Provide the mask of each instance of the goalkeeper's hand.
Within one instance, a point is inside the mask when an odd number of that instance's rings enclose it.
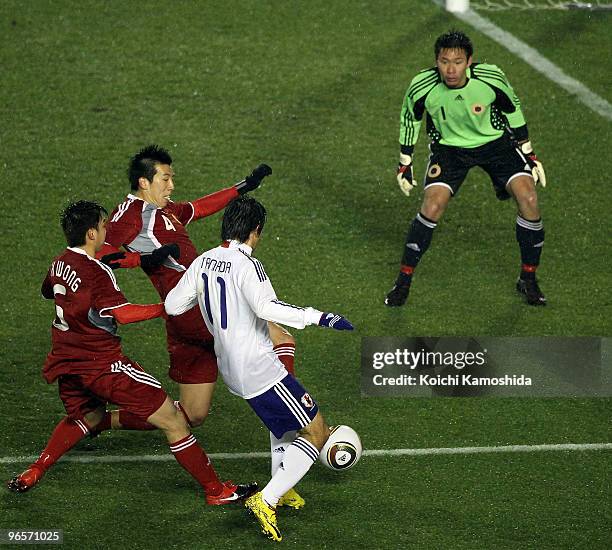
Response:
[[[536,185],[540,183],[542,187],[546,187],[546,177],[542,163],[538,159],[534,152],[530,141],[529,140],[520,144],[520,148],[523,154],[527,157],[527,161],[532,173],[532,176]]]
[[[354,328],[352,324],[345,318],[343,316],[332,313],[323,313],[319,321],[319,326],[322,326],[339,330],[353,330]]]
[[[243,180],[234,185],[240,195],[247,193],[257,188],[261,183],[265,177],[271,175],[272,171],[271,167],[265,164],[261,164],[256,168],[254,169],[252,173]]]
[[[400,188],[405,195],[409,196],[411,191],[417,186],[417,182],[414,178],[413,173],[412,159],[411,155],[400,153],[400,160],[397,171],[397,180]]]
[[[144,254],[140,256],[141,267],[146,270],[155,268],[163,264],[165,260],[168,256],[172,256],[177,261],[180,257],[180,247],[175,243],[171,243],[162,246],[153,251],[151,254]]]

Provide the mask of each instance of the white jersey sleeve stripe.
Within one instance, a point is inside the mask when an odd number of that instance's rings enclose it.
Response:
[[[256,268],[262,279],[261,280],[263,281],[267,279],[268,279],[267,275],[262,264],[257,259],[253,259]]]
[[[293,305],[276,299],[277,300],[272,300],[272,302],[279,305],[304,311],[304,308],[302,307]]]
[[[268,278],[265,272],[261,263],[254,259],[242,250],[238,250],[254,265],[257,276],[260,282],[264,281]]]

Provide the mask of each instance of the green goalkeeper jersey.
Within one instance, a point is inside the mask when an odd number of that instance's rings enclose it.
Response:
[[[462,88],[449,88],[444,84],[436,67],[419,72],[412,81],[406,93],[401,112],[400,141],[402,148],[411,150],[417,141],[420,128],[425,114],[427,133],[432,141],[446,145],[467,148],[474,148],[497,139],[503,134],[506,127],[526,129],[525,122],[520,106],[520,102],[504,74],[497,66],[483,63],[474,63],[467,70],[467,82]]]

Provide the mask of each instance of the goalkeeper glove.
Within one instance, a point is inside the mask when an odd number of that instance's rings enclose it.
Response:
[[[323,313],[319,321],[319,326],[322,326],[339,330],[353,330],[354,328],[352,324],[345,318],[343,316],[332,313]]]
[[[240,195],[247,193],[257,188],[265,177],[271,175],[272,171],[271,167],[265,164],[260,164],[252,173],[243,180],[234,185]]]
[[[141,267],[146,270],[155,268],[163,264],[166,258],[170,256],[177,260],[180,258],[180,251],[179,246],[175,243],[171,243],[162,246],[156,249],[150,254],[140,256]]]
[[[400,160],[397,171],[397,180],[401,190],[407,196],[409,196],[411,191],[417,186],[417,182],[414,178],[413,173],[412,159],[411,155],[400,153]]]
[[[542,187],[546,187],[546,177],[542,163],[538,159],[534,152],[530,141],[529,140],[520,144],[520,148],[522,152],[527,158],[527,162],[531,170],[535,185],[536,184],[540,183]]]

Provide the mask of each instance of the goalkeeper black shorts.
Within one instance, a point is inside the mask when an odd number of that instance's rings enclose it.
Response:
[[[424,188],[434,185],[440,185],[448,188],[453,196],[457,193],[465,179],[469,170],[475,166],[481,167],[490,177],[498,199],[503,200],[511,198],[505,186],[514,178],[520,175],[531,176],[531,172],[524,155],[509,135],[505,134],[501,137],[481,146],[473,148],[464,148],[448,146],[436,143],[432,143],[430,147],[431,152],[424,180]]]

